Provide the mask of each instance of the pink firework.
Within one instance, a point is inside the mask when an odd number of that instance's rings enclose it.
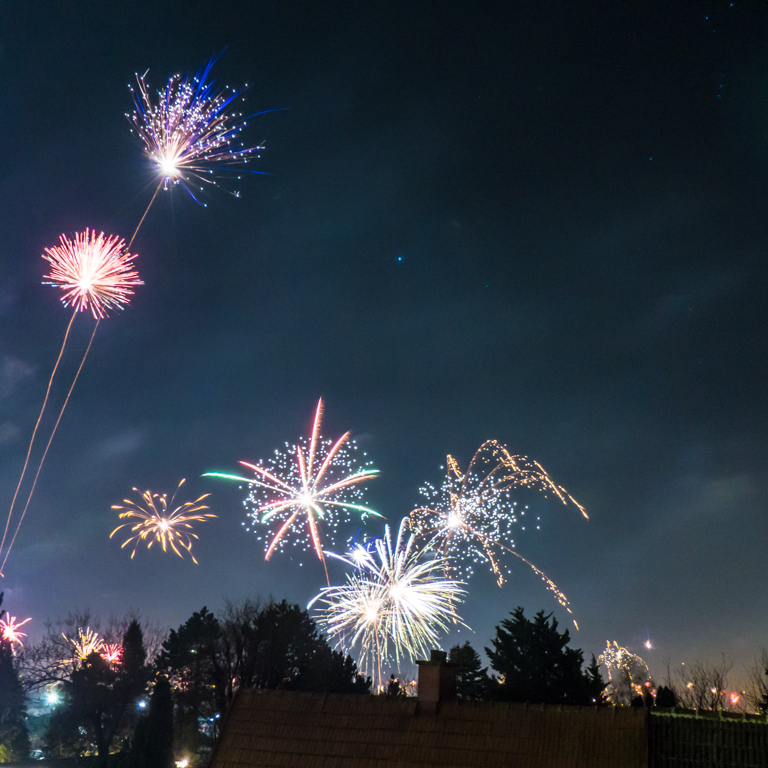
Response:
[[[246,504],[252,508],[249,515],[255,523],[279,523],[266,550],[265,559],[269,561],[275,551],[283,547],[288,539],[302,540],[301,531],[305,522],[311,544],[318,558],[326,565],[322,542],[321,524],[334,531],[340,517],[356,512],[364,518],[369,515],[380,516],[373,510],[356,502],[362,497],[359,485],[378,475],[378,470],[360,464],[356,459],[354,453],[356,447],[348,431],[335,441],[324,440],[320,435],[323,407],[322,398],[318,403],[309,440],[304,440],[282,452],[276,451],[274,457],[265,464],[239,463],[256,473],[253,479],[222,473],[204,473],[206,475],[250,483],[251,489]]]
[[[64,235],[60,235],[60,244],[46,249],[43,257],[53,265],[50,274],[43,276],[47,283],[63,289],[62,300],[65,306],[73,305],[76,311],[83,311],[89,308],[95,318],[100,319],[106,316],[108,309],[122,309],[134,292],[131,287],[142,284],[131,262],[137,257],[128,253],[123,239],[117,236],[110,236],[87,229],[70,240]]]
[[[113,665],[116,664],[120,664],[122,660],[122,646],[117,643],[104,643],[101,654],[105,661]]]
[[[20,622],[17,621],[16,617],[10,616],[6,618],[0,619],[0,635],[2,635],[2,639],[12,644],[23,645],[21,638],[26,637],[26,633],[20,631],[20,628],[31,620],[30,618]]]

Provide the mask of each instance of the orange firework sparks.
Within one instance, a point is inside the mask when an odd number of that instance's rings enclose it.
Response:
[[[210,494],[205,494],[192,502],[187,502],[173,509],[173,505],[176,494],[186,480],[182,479],[169,502],[166,494],[159,494],[148,491],[140,492],[137,488],[132,489],[140,495],[143,507],[131,500],[125,499],[122,505],[113,505],[112,509],[121,510],[118,518],[131,520],[114,529],[110,535],[111,539],[120,529],[129,528],[131,536],[121,545],[123,549],[133,541],[134,546],[131,559],[140,543],[146,542],[148,550],[156,542],[160,543],[164,552],[170,547],[179,557],[183,557],[180,548],[188,552],[194,563],[198,564],[191,551],[193,539],[199,538],[192,530],[192,524],[206,521],[210,518],[215,518],[216,514],[201,512],[210,508],[202,503]]]
[[[120,664],[122,659],[122,646],[117,643],[104,643],[101,655],[109,664]]]
[[[87,626],[85,630],[78,628],[76,639],[70,638],[63,633],[61,634],[67,642],[71,644],[74,657],[78,662],[83,662],[93,653],[97,653],[101,655],[104,649],[104,644],[98,633]]]
[[[430,505],[416,508],[409,515],[415,535],[428,539],[444,556],[449,575],[452,570],[461,571],[464,578],[469,578],[473,571],[473,564],[482,561],[488,562],[501,587],[505,581],[500,557],[503,552],[507,552],[525,563],[542,579],[561,605],[570,611],[566,596],[542,571],[513,549],[514,544],[511,538],[512,527],[520,522],[527,508],[518,512],[510,494],[513,489],[521,487],[553,494],[565,504],[572,503],[587,518],[586,511],[562,487],[555,484],[539,463],[524,457],[511,455],[507,448],[493,439],[483,443],[471,460],[465,473],[461,471],[457,461],[448,455],[446,479],[439,490],[427,484],[421,491],[431,499]]]

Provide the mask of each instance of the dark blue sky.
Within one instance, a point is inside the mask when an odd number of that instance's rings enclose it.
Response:
[[[239,200],[214,189],[198,207],[179,187],[159,196],[135,242],[143,285],[128,308],[102,322],[0,584],[10,614],[32,617],[32,635],[51,617],[86,606],[105,619],[133,607],[151,622],[174,627],[203,606],[259,594],[306,603],[323,583],[322,568],[307,555],[300,570],[287,554],[265,565],[259,544],[243,530],[242,491],[199,475],[261,458],[307,431],[318,396],[326,399],[326,436],[350,429],[381,471],[366,498],[394,523],[419,503],[422,481],[438,482],[447,452],[466,463],[481,442],[492,437],[537,460],[588,509],[591,521],[542,497],[519,497],[542,514],[542,531],[520,533],[516,546],[567,592],[581,629],[575,643],[595,655],[612,639],[645,656],[659,675],[663,660],[734,658],[739,666],[768,641],[765,562],[768,549],[766,407],[768,103],[768,10],[759,2],[571,3],[329,3],[156,2],[138,4],[44,2],[7,4],[0,11],[0,222],[0,498],[7,509],[68,316],[53,288],[41,285],[43,248],[87,226],[130,237],[156,183],[124,116],[132,107],[128,85],[139,71],[157,88],[174,72],[195,70],[226,47],[213,72],[219,84],[248,85],[247,110],[286,109],[254,118],[244,135],[267,146],[257,167],[271,175],[242,179]],[[111,508],[136,487],[168,492],[188,477],[188,498],[208,491],[218,519],[199,527],[198,564],[144,549],[132,560],[109,535],[117,520]],[[563,614],[535,576],[513,562],[510,582],[500,591],[486,573],[474,577],[465,614],[478,649],[488,643],[494,625],[517,605]],[[93,324],[79,317],[54,398],[59,404]],[[658,649],[647,654],[640,644],[650,635]]]

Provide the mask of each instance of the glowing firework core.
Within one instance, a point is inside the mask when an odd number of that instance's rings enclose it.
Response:
[[[241,144],[234,146],[234,141],[246,125],[246,120],[241,113],[229,111],[243,91],[226,88],[215,92],[213,82],[205,82],[214,63],[212,60],[202,72],[198,72],[194,77],[174,75],[168,80],[164,89],[159,91],[155,104],[143,76],[136,75],[137,89],[130,88],[134,96],[135,111],[127,116],[144,147],[144,152],[158,170],[164,185],[180,183],[196,201],[191,185],[193,179],[215,185],[214,168],[235,170],[256,156],[263,147],[258,146],[246,148]]]

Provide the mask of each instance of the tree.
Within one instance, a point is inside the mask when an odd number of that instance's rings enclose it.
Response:
[[[111,619],[104,632],[100,634],[100,622],[87,611],[70,613],[64,618],[46,622],[46,633],[38,643],[24,648],[18,655],[20,677],[26,691],[40,691],[68,681],[73,671],[81,667],[88,653],[83,653],[83,638],[89,635],[106,644],[122,647],[124,638],[133,622],[141,629],[144,657],[156,658],[159,649],[158,628],[139,625],[139,617],[132,613],[119,620]],[[147,655],[146,648],[148,636],[152,652]]]
[[[239,607],[229,604],[225,607],[225,617],[222,622],[222,644],[224,657],[231,665],[227,677],[243,687],[271,688],[342,693],[367,693],[370,685],[357,673],[357,668],[350,656],[331,649],[326,640],[319,632],[314,621],[306,611],[283,600],[279,603],[271,601],[262,607],[248,600]]]
[[[147,672],[141,627],[135,619],[129,625],[123,638],[120,660],[111,663],[96,651],[89,654],[82,664],[75,668],[68,679],[63,682],[63,704],[52,716],[46,739],[46,751],[48,755],[80,757],[87,754],[96,754],[98,767],[105,768],[109,765],[109,756],[115,746],[121,748],[127,743],[136,719],[138,701],[147,684]]]
[[[297,605],[272,601],[263,603],[247,600],[239,605],[226,602],[221,621],[204,607],[176,631],[171,630],[158,660],[158,669],[168,675],[173,691],[176,714],[175,740],[177,747],[193,753],[200,753],[208,748],[217,735],[219,723],[238,687],[337,692],[368,692],[369,684],[358,673],[354,661],[348,656],[331,649],[308,613]]]
[[[226,676],[219,653],[221,630],[220,624],[213,614],[204,606],[201,611],[194,613],[177,631],[171,630],[158,659],[158,670],[168,675],[174,693],[175,709],[175,723],[174,736],[176,744],[194,754],[209,747],[217,735],[218,719],[225,710]],[[202,733],[200,727],[201,722],[210,725],[209,733]]]
[[[485,648],[492,667],[499,675],[500,684],[495,692],[496,697],[510,701],[556,704],[589,704],[600,703],[604,686],[595,658],[587,672],[582,671],[583,655],[581,650],[568,647],[570,637],[568,629],[559,634],[557,620],[541,611],[531,620],[525,619],[523,608],[519,607],[511,614],[512,619],[504,619],[496,629],[496,638],[492,640],[493,649]]]
[[[30,745],[29,736],[26,726],[26,698],[17,673],[11,643],[0,633],[0,763],[26,759],[29,755]],[[0,606],[4,594],[0,593]],[[0,610],[0,619],[4,614],[4,610]]]
[[[726,699],[726,692],[728,685],[728,675],[732,666],[723,655],[719,664],[709,664],[698,662],[682,667],[671,674],[668,661],[667,666],[666,685],[675,692],[678,705],[686,709],[719,711],[727,708],[729,704]]]
[[[448,657],[449,662],[457,665],[456,672],[456,694],[459,699],[470,700],[480,700],[488,698],[491,688],[492,682],[487,672],[487,667],[482,669],[482,663],[479,655],[471,646],[467,640],[463,645],[455,645],[450,649]]]
[[[592,659],[585,672],[589,694],[592,698],[588,703],[593,704],[602,705],[606,704],[605,691],[607,685],[600,672],[600,665],[593,654]]]
[[[172,768],[174,763],[173,742],[173,729],[174,709],[170,683],[166,676],[160,675],[155,682],[149,705],[148,715],[138,722],[128,758],[127,768]]]
[[[759,656],[754,659],[752,667],[747,671],[748,677],[746,691],[747,702],[753,710],[762,714],[768,715],[768,649],[762,648]]]
[[[663,685],[657,689],[655,702],[655,706],[659,708],[666,708],[671,709],[675,707],[677,703],[677,697],[674,690],[670,687]]]
[[[393,673],[391,673],[388,683],[382,694],[386,699],[393,700],[406,698],[408,694],[404,686],[402,686],[399,678]]]

